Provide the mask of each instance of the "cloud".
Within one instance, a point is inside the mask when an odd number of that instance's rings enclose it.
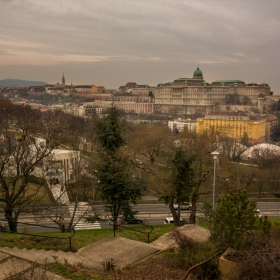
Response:
[[[96,66],[105,65],[119,71],[119,76],[134,72],[141,80],[147,75],[160,77],[161,72],[163,77],[181,75],[177,73],[184,67],[194,68],[198,64],[206,67],[211,66],[216,75],[222,75],[229,71],[236,71],[240,76],[255,73],[257,79],[264,75],[257,67],[267,67],[266,76],[280,88],[280,83],[275,75],[279,64],[279,55],[280,39],[278,35],[280,27],[280,20],[278,14],[280,7],[279,1],[251,0],[236,1],[202,0],[198,1],[192,0],[171,1],[163,0],[143,1],[107,0],[84,1],[70,0],[42,0],[8,1],[0,0],[1,4],[0,47],[1,64],[16,72],[16,65],[42,66],[66,68],[65,65],[73,67],[73,73],[77,67],[76,77],[82,81],[85,77],[91,77],[89,66],[94,72]],[[27,67],[26,75],[39,75],[40,71]],[[130,68],[128,72],[123,69],[123,65]],[[49,71],[50,77],[54,71]],[[120,83],[115,80],[116,86]],[[111,79],[116,79],[114,74]]]

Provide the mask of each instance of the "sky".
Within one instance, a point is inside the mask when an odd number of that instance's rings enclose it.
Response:
[[[130,82],[155,86],[159,83],[170,82],[181,77],[191,77],[198,66],[202,70],[204,78],[207,82],[224,79],[239,79],[245,82],[268,83],[275,94],[280,95],[279,63],[280,59],[280,0],[170,0],[129,0],[21,0],[0,0],[0,80],[8,78],[43,81],[49,83],[60,83],[64,72],[66,84],[104,86],[109,89],[116,88]]]

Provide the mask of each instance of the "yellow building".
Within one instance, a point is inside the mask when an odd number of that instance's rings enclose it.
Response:
[[[97,93],[98,91],[98,87],[94,85],[90,85],[92,90],[92,93]]]
[[[196,124],[196,133],[202,133],[206,131],[211,131],[220,133],[233,139],[238,142],[241,142],[242,139],[246,139],[249,143],[253,144],[260,143],[264,142],[265,138],[266,124],[266,118],[258,115],[254,116],[250,116],[244,112],[215,112],[206,114],[204,118],[198,118]]]

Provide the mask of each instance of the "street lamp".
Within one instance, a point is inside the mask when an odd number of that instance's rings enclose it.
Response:
[[[226,180],[228,183],[228,191],[230,191],[230,179],[227,178]]]
[[[140,178],[142,178],[142,167],[140,165]],[[142,162],[140,160],[139,164],[142,165]]]
[[[214,164],[214,170],[213,185],[213,195],[212,208],[214,211],[215,207],[215,192],[216,176],[216,164],[218,156],[220,153],[216,151],[215,151],[210,154],[213,156]]]

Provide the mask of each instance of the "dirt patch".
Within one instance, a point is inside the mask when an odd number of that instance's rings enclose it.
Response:
[[[185,270],[179,268],[172,265],[171,259],[167,257],[163,254],[153,256],[145,260],[133,265],[120,270],[116,270],[109,272],[89,270],[82,267],[74,266],[76,267],[67,266],[67,270],[71,270],[73,272],[77,275],[83,275],[84,280],[94,279],[95,278],[105,280],[160,280],[162,279],[167,280],[171,280],[180,279],[185,272]]]

